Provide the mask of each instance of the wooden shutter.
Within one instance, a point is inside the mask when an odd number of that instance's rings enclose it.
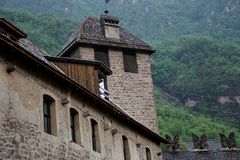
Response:
[[[135,53],[123,53],[124,69],[125,72],[131,72],[136,73],[138,72],[138,68],[137,64],[136,55]]]
[[[95,49],[95,60],[103,62],[106,66],[110,67],[109,59],[108,52],[107,50],[103,49]]]

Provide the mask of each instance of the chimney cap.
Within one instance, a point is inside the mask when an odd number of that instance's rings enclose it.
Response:
[[[101,20],[104,24],[113,25],[118,25],[119,21],[118,17],[114,16],[106,15],[101,15]]]

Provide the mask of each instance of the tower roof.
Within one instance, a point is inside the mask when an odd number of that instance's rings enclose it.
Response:
[[[86,17],[84,21],[79,25],[75,31],[71,36],[68,41],[60,51],[61,52],[57,55],[60,56],[66,56],[70,50],[74,48],[78,44],[84,44],[100,46],[106,46],[120,48],[133,49],[146,51],[150,54],[154,52],[155,50],[146,43],[135,36],[129,32],[125,29],[119,26],[119,31],[120,37],[119,39],[109,38],[105,37],[104,32],[104,23],[101,22],[101,20],[95,17]],[[117,26],[119,21],[117,17],[113,16],[103,15],[105,16],[101,16],[101,19],[108,19],[113,20],[117,22],[116,24]]]

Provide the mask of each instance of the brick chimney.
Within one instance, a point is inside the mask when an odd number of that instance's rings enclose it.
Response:
[[[117,17],[113,16],[106,15],[102,15],[101,17],[101,21],[103,28],[104,34],[106,38],[120,39],[119,28],[119,24],[118,26],[119,20]]]

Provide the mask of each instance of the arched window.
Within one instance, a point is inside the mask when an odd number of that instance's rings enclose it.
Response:
[[[123,148],[124,160],[130,160],[130,156],[129,143],[127,137],[123,136],[122,135]]]
[[[98,124],[95,120],[91,119],[91,124],[92,138],[92,145],[93,151],[99,152],[100,154],[101,150],[100,139],[99,133]]]
[[[81,139],[80,134],[80,124],[79,115],[78,111],[74,110],[76,109],[70,108],[70,123],[71,137],[71,141],[75,143],[80,144],[81,142],[80,137]]]
[[[146,147],[146,160],[152,160],[151,156],[151,152],[149,148]]]
[[[43,111],[44,127],[44,132],[52,135],[57,136],[57,132],[56,119],[56,115],[55,100],[51,97],[47,95],[43,95]]]

